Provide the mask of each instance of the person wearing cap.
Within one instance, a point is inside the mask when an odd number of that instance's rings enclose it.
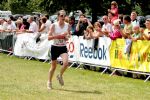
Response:
[[[116,1],[112,1],[111,4],[111,9],[108,9],[108,13],[110,13],[114,16],[112,17],[117,17],[118,19],[118,5]]]
[[[146,27],[146,29],[145,29],[143,33],[142,31],[142,35],[145,40],[150,40],[150,18],[148,18],[145,23]]]

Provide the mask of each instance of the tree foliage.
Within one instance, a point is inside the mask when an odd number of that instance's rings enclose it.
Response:
[[[111,1],[114,1],[112,0],[0,0],[1,4],[0,5],[0,10],[11,10],[14,14],[17,13],[30,13],[34,11],[42,12],[46,12],[52,14],[61,9],[64,9],[69,12],[71,11],[78,10],[87,11],[92,14],[96,14],[100,15],[107,14],[107,10],[110,6]],[[119,13],[128,14],[133,10],[136,10],[142,12],[141,14],[148,14],[150,9],[150,1],[148,0],[114,0],[117,1],[119,8]],[[141,10],[141,11],[139,10],[140,8]]]

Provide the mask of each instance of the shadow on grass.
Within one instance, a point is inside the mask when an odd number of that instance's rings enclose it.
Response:
[[[102,94],[102,92],[96,90],[92,91],[88,91],[76,90],[64,89],[54,89],[56,90],[68,92],[78,93],[89,94]]]

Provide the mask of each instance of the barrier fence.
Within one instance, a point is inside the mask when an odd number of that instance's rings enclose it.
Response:
[[[9,54],[13,53],[14,43],[15,40],[14,39],[15,33],[9,32],[0,32],[0,51],[4,51],[9,53]]]
[[[132,45],[130,54],[126,54],[124,53],[125,45],[125,40],[123,39],[118,39],[113,41],[112,42],[110,38],[106,37],[99,37],[98,45],[97,48],[94,48],[94,39],[88,40],[83,39],[83,37],[82,36],[78,37],[77,36],[73,36],[67,41],[67,45],[69,57],[69,61],[73,63],[72,64],[70,67],[75,63],[77,63],[80,65],[76,68],[78,68],[82,65],[87,65],[99,67],[103,67],[104,69],[105,70],[101,73],[103,74],[107,69],[114,69],[112,73],[110,76],[116,71],[118,70],[128,72],[139,74],[143,74],[148,75],[147,80],[146,78],[145,83],[150,77],[150,42],[145,40],[144,41],[138,40],[137,42],[133,42]],[[4,34],[6,33],[1,33],[0,38],[0,47],[2,51],[9,51],[9,48],[13,47],[13,41],[14,41],[13,37],[14,33],[10,33]],[[61,58],[58,58],[58,60],[61,60]]]

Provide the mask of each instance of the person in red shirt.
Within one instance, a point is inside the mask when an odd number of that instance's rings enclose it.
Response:
[[[110,13],[114,16],[112,17],[117,17],[118,19],[118,5],[116,1],[112,1],[111,4],[111,9],[108,9],[108,13]]]

